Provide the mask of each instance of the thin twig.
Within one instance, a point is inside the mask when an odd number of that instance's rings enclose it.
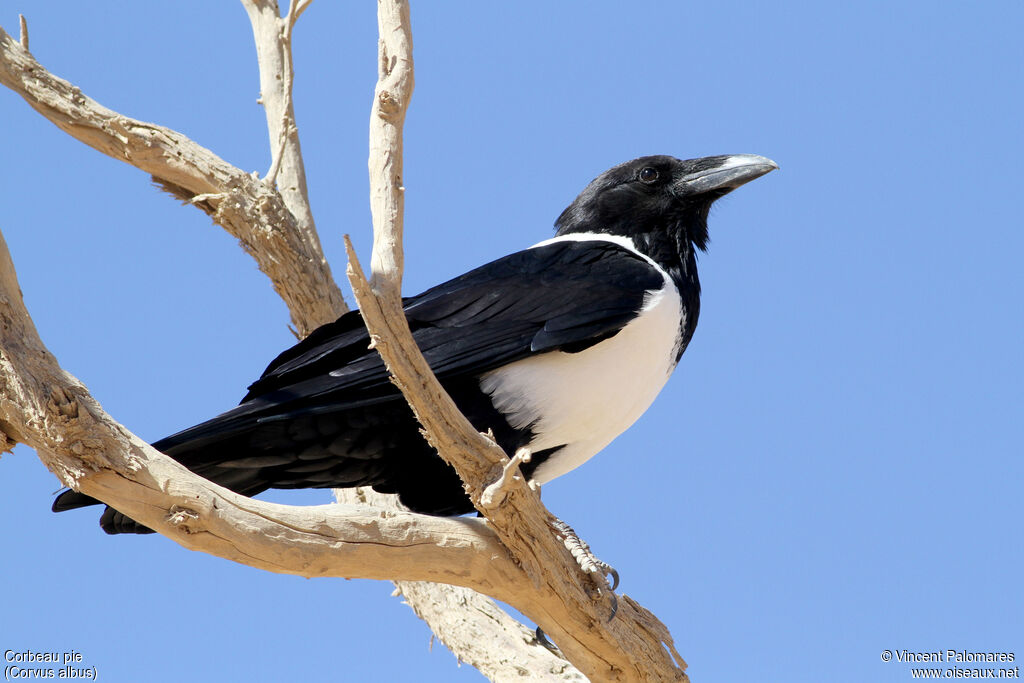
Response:
[[[309,199],[304,164],[292,96],[294,70],[291,46],[292,29],[303,9],[297,4],[290,5],[287,14],[282,18],[277,0],[241,0],[252,25],[260,76],[260,101],[266,113],[269,142],[272,158],[264,182],[269,187],[276,187],[299,226],[305,240],[312,244],[320,244]]]
[[[29,51],[29,36],[27,22],[24,15],[19,14],[19,26],[20,30],[19,41],[24,50]]]
[[[306,10],[312,4],[313,0],[301,0],[297,2],[298,6],[298,9],[296,13],[296,19],[302,15]]]
[[[279,145],[272,159],[271,166],[266,175],[265,182],[271,186],[275,184],[286,148],[295,128],[292,116],[293,105],[292,96],[294,81],[294,75],[291,40],[294,27],[298,17],[298,0],[292,0],[289,5],[289,9],[281,27],[282,63],[282,94],[284,98]]]

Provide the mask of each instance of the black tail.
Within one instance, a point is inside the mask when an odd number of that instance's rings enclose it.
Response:
[[[246,424],[230,413],[157,442],[152,445],[202,477],[245,496],[254,496],[270,488],[292,489],[373,486],[383,492],[398,493],[405,504],[414,510],[431,514],[452,515],[473,510],[455,472],[434,453],[422,436],[407,404],[394,402],[340,411],[322,410],[298,411],[268,418],[249,418]],[[152,533],[150,529],[108,506],[99,523],[107,534]],[[65,491],[54,501],[52,509],[57,513],[102,503],[77,491]]]
[[[242,495],[254,496],[268,489],[342,488],[372,485],[378,492],[395,493],[411,511],[439,515],[460,515],[474,510],[457,474],[436,453],[423,438],[411,409],[393,388],[388,394],[361,396],[359,401],[304,403],[275,395],[255,398],[219,416],[154,443],[154,447],[202,477]],[[446,388],[475,426],[494,429],[501,446],[511,453],[530,438],[526,430],[513,430],[490,404],[474,378],[447,381]],[[108,507],[99,522],[107,534],[152,533],[151,529]],[[60,494],[52,506],[56,513],[101,503],[95,499],[71,490]]]
[[[115,534],[128,533],[143,534],[154,533],[151,529],[134,521],[111,507],[107,506],[100,520],[100,526],[107,534]],[[67,490],[58,495],[52,506],[52,512],[61,512],[101,504],[101,501],[74,490]]]
[[[153,447],[174,458],[200,475],[237,492],[252,496],[269,488],[254,480],[255,472],[238,469],[222,472],[208,466],[203,460],[206,453],[231,450],[231,437],[246,424],[239,425],[238,413],[247,412],[240,407],[203,423],[153,443]],[[108,534],[151,534],[153,530],[133,520],[110,506],[106,506],[100,520],[100,526]],[[99,500],[75,490],[66,490],[58,495],[52,505],[52,512],[62,512],[102,504]]]

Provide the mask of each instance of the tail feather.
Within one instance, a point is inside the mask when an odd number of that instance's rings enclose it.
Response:
[[[107,506],[103,514],[100,519],[100,525],[104,532],[112,535],[125,533],[142,534],[153,534],[153,530],[135,521],[113,508]]]
[[[287,405],[275,412],[255,399],[206,422],[155,442],[153,446],[200,476],[245,496],[254,496],[270,488],[293,489],[371,486],[380,491],[395,493],[411,511],[452,516],[474,510],[455,471],[440,458],[419,432],[419,426],[409,406],[401,400],[361,396],[358,405]],[[467,414],[472,423],[493,428],[502,446],[512,451],[522,445],[529,434],[512,429],[490,405],[479,398],[483,395],[475,378],[448,382],[446,387],[459,405],[485,407]],[[107,534],[152,533],[148,527],[107,506],[99,523]],[[87,495],[71,490],[61,493],[51,506],[56,513],[102,503]]]
[[[74,490],[66,490],[58,495],[52,505],[52,512],[61,512],[99,504],[102,502],[99,500]]]
[[[136,522],[113,508],[106,506],[105,510],[100,519],[100,526],[107,534],[133,533],[138,534],[154,533],[151,529]],[[102,502],[90,496],[74,490],[67,490],[58,495],[52,506],[52,512],[62,512],[90,506],[102,504]]]

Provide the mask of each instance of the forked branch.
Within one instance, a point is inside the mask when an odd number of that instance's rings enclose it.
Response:
[[[423,427],[427,440],[458,473],[474,505],[488,520],[534,590],[511,603],[550,633],[572,663],[593,680],[685,680],[685,664],[675,651],[666,628],[652,614],[627,598],[616,620],[608,623],[606,607],[597,601],[593,575],[585,575],[560,538],[553,531],[554,519],[522,476],[504,479],[500,504],[487,506],[483,497],[489,486],[504,476],[509,458],[493,441],[473,428],[437,381],[413,339],[402,308],[401,287],[404,187],[402,177],[402,126],[413,89],[412,34],[407,0],[379,0],[379,77],[370,124],[370,159],[371,209],[374,221],[373,280],[366,280],[350,241],[346,238],[349,261],[348,276],[374,344]]]
[[[0,305],[18,304],[2,318],[8,322],[0,350],[0,451],[10,450],[19,439],[36,448],[42,460],[65,483],[74,484],[142,520],[147,509],[158,514],[149,524],[188,547],[273,571],[296,572],[305,576],[356,576],[373,568],[361,555],[360,544],[383,551],[387,572],[412,608],[459,657],[496,681],[518,676],[525,670],[545,680],[579,680],[569,663],[531,644],[532,634],[481,593],[455,585],[458,579],[430,569],[432,562],[404,548],[446,550],[450,545],[448,522],[405,513],[393,498],[370,490],[346,489],[335,492],[345,507],[262,509],[259,501],[248,501],[243,518],[222,517],[223,538],[211,531],[175,537],[174,529],[202,531],[205,513],[180,504],[207,499],[205,510],[231,511],[233,504],[193,493],[192,485],[211,486],[159,455],[105,415],[81,428],[82,404],[98,408],[78,381],[60,370],[41,344],[22,303],[9,257],[2,272],[8,293]],[[272,149],[277,144],[278,187],[302,189],[298,192],[279,192],[272,184],[239,170],[176,131],[125,117],[94,102],[76,87],[45,70],[28,51],[28,29],[22,17],[19,44],[0,31],[0,82],[22,96],[31,106],[76,139],[149,173],[163,188],[209,214],[239,240],[267,274],[290,309],[293,325],[303,335],[347,310],[323,257],[312,221],[300,228],[301,217],[311,213],[301,176],[301,155],[287,155],[289,139],[276,116],[267,117]],[[254,28],[258,53],[280,63],[291,47],[269,14],[261,12]],[[291,94],[262,61],[263,99],[270,111],[289,111],[292,107],[279,105]],[[237,528],[276,542],[259,552],[229,535]],[[311,5],[310,0],[289,8],[289,27]],[[52,367],[23,367],[26,357],[52,360]],[[148,483],[140,487],[117,470],[143,474]],[[43,419],[52,413],[57,416],[75,415],[75,421],[49,424]],[[449,555],[458,574],[465,574],[468,559]],[[381,519],[394,523],[379,536],[370,530]],[[419,568],[413,574],[391,571],[405,561]],[[94,452],[112,459],[101,465],[88,460]],[[388,553],[389,542],[406,560],[401,560]],[[504,643],[499,650],[480,646],[492,642]],[[184,493],[176,502],[160,494]],[[294,564],[276,557],[285,551]],[[436,522],[443,524],[438,536],[432,531]],[[21,420],[32,429],[17,429]],[[468,530],[484,528],[472,522]],[[467,529],[460,523],[456,536]]]
[[[79,88],[45,70],[20,43],[0,29],[0,83],[23,97],[29,105],[69,135],[111,157],[128,163],[151,175],[166,190],[202,209],[237,239],[271,281],[275,290],[287,303],[295,327],[302,337],[348,310],[318,243],[305,233],[280,192],[230,164],[175,130],[120,115],[83,94]]]
[[[20,441],[32,446],[61,481],[110,504],[184,546],[271,571],[311,576],[337,576],[443,582],[476,590],[512,604],[541,624],[576,665],[594,680],[686,680],[665,626],[628,597],[622,597],[618,617],[607,623],[606,605],[594,599],[600,586],[580,570],[552,528],[553,519],[494,443],[474,431],[439,387],[412,342],[400,307],[402,184],[401,129],[412,86],[411,34],[406,1],[380,0],[381,74],[372,119],[384,128],[371,136],[375,239],[373,291],[352,259],[354,284],[374,338],[440,453],[459,470],[473,499],[489,520],[437,518],[359,506],[289,507],[248,499],[200,478],[138,439],[104,412],[81,384],[62,370],[40,340],[25,309],[10,258],[0,236],[0,431],[4,448]],[[243,0],[254,24],[263,88],[274,160],[266,180],[244,173],[174,130],[121,116],[83,95],[77,88],[47,72],[27,51],[27,28],[18,43],[0,29],[0,80],[61,129],[94,148],[152,174],[164,188],[207,212],[251,253],[289,306],[294,326],[304,335],[346,308],[323,257],[312,220],[290,93],[292,68],[290,42],[295,21],[311,2],[297,0],[283,19],[271,0]],[[487,661],[465,650],[455,652],[495,679],[506,678],[524,664],[536,679],[576,680],[580,674],[541,648],[523,646],[514,662]],[[444,599],[461,599],[456,589],[429,589],[427,596],[415,596],[417,585],[400,584],[418,612],[444,613]],[[504,472],[501,495],[486,505],[481,495]],[[506,621],[502,628],[522,647],[527,636]]]

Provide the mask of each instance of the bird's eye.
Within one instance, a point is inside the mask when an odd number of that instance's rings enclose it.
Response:
[[[640,181],[649,184],[656,182],[659,178],[659,174],[658,170],[652,167],[645,167],[640,172],[638,177]]]

